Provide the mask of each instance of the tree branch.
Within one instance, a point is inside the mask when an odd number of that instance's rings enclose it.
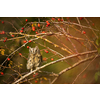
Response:
[[[42,66],[35,70],[34,70],[23,76],[21,78],[11,84],[15,84],[19,82],[28,76],[37,71],[45,67],[50,65],[61,61],[66,59],[71,58],[78,56],[85,55],[86,54],[97,53],[97,50],[92,50],[94,51],[89,51],[81,53],[75,54],[65,57],[62,58],[52,62],[46,64]]]

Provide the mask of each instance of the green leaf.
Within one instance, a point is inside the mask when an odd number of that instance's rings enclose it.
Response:
[[[94,78],[95,76],[95,81],[99,80],[98,79],[98,72],[96,72]]]
[[[98,70],[97,75],[100,76],[100,71],[99,72]]]
[[[96,45],[99,46],[99,39],[96,39]]]
[[[97,49],[99,54],[100,54],[100,48]]]
[[[97,38],[95,42],[96,44],[98,47],[100,44],[100,36],[98,39]]]

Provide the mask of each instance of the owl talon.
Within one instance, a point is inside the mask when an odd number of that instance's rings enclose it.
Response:
[[[29,71],[32,72],[32,69]],[[35,75],[35,72],[34,73]]]
[[[37,68],[36,66],[36,70],[39,70],[38,66]]]
[[[36,67],[36,70],[40,72],[41,72],[39,69],[39,67]]]

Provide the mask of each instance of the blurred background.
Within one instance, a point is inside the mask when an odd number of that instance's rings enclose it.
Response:
[[[90,29],[85,27],[80,28],[82,27],[73,24],[71,25],[67,24],[63,24],[63,20],[64,21],[70,22],[78,24],[80,23],[81,25],[93,28],[97,30],[100,30],[100,26],[99,21],[100,23],[100,18],[98,17],[87,17],[86,19],[82,17],[77,18],[75,17],[47,17],[0,17],[0,65],[3,63],[8,56],[10,54],[14,51],[20,47],[25,43],[26,39],[30,40],[36,38],[32,36],[23,36],[26,34],[27,35],[35,35],[39,33],[45,33],[49,32],[56,33],[60,31],[58,30],[52,22],[57,22],[60,27],[64,28],[67,33],[69,32],[72,36],[78,37],[81,38],[86,39],[86,38],[92,41],[94,41],[95,46],[96,44],[96,36],[99,36],[99,31],[94,31]],[[76,54],[76,52],[73,47],[73,46],[70,42],[65,36],[59,35],[47,35],[42,39],[40,38],[34,41],[27,43],[27,44],[12,55],[7,60],[3,65],[0,71],[1,75],[0,76],[0,83],[3,84],[9,84],[13,82],[17,79],[19,79],[19,77],[18,72],[22,75],[28,74],[27,73],[31,70],[27,70],[26,65],[29,52],[29,47],[33,47],[38,46],[41,52],[42,57],[43,61],[42,64],[43,65],[52,61],[54,61],[63,57],[70,55],[70,54],[62,49],[60,48],[67,48],[67,47],[73,52]],[[73,83],[78,84],[99,84],[100,82],[100,58],[96,58],[87,68],[83,73],[81,73],[91,60],[87,61],[68,71],[61,75],[55,82],[55,84],[72,84],[78,74],[80,74],[76,81]],[[27,84],[31,83],[34,84],[48,84],[56,77],[54,76],[50,76],[52,72],[57,74],[64,69],[69,67],[73,65],[74,63],[78,62],[79,58],[78,57],[74,57],[48,66],[40,70],[43,72],[37,72],[35,75],[33,74],[27,77],[26,79],[30,79],[30,82],[25,81],[21,83]],[[96,48],[91,44],[90,46],[88,42],[79,40],[81,41],[80,42],[76,41],[73,39],[71,39],[72,43],[76,46],[78,52],[80,53],[91,50],[96,50]],[[50,25],[46,26],[46,21],[50,21]],[[56,51],[62,55],[60,55],[54,52],[52,52],[52,50]],[[45,39],[46,39],[52,42],[51,44],[50,42],[43,40]],[[84,32],[82,31],[86,32],[86,35],[80,33]],[[32,27],[35,27],[35,31],[32,30]],[[82,59],[87,57],[86,56],[82,56]],[[21,33],[19,32],[24,33],[24,35],[18,34]],[[83,43],[86,47],[82,46]],[[59,22],[62,22],[62,23],[59,24]],[[39,24],[41,25],[39,27],[38,23]],[[59,47],[55,46],[58,45]]]

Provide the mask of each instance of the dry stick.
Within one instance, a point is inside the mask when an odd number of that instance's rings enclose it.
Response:
[[[76,52],[77,54],[78,52],[76,46],[74,44],[70,39],[69,37],[68,39],[71,43],[74,48],[74,49]],[[67,29],[67,33],[62,27],[62,29],[65,34],[66,37],[66,34],[72,35],[69,33],[69,25],[68,25]],[[82,59],[80,58],[82,57],[78,56],[79,59]],[[76,41],[78,41],[77,39]]]
[[[52,23],[57,24],[61,23],[66,24],[74,25],[86,28],[92,29],[96,31],[100,31],[99,30],[86,26],[78,24],[79,23],[75,23],[68,21],[64,21],[64,20],[61,22],[54,22],[51,20]]]
[[[24,24],[19,18],[18,16],[17,18],[21,23],[21,24],[25,25]]]
[[[70,22],[66,21],[60,22],[56,22],[50,21],[54,24],[64,23],[62,24],[66,23],[64,24],[69,24],[79,26],[86,28],[93,29],[91,30],[100,31],[98,30],[87,26],[81,25],[77,23]],[[39,23],[37,22],[28,22],[23,26],[26,27],[26,25],[30,24]],[[41,24],[46,24],[46,22],[38,22]]]
[[[90,41],[91,40],[87,37],[86,33],[85,36],[88,40],[88,42],[90,45],[91,47]],[[91,27],[89,24],[88,20],[84,17],[84,18],[90,27]],[[98,38],[96,34],[95,33],[92,28],[91,29],[95,35],[96,37],[97,38]],[[97,49],[98,49],[96,45],[95,46],[94,42],[91,42],[95,47]]]
[[[61,27],[57,25],[57,26],[63,34],[64,34],[71,43],[74,48],[77,54],[78,52],[75,45],[74,44],[70,39],[71,38],[69,38],[65,35],[68,35],[73,36],[69,34],[69,31],[67,27],[68,34],[63,28],[61,28]],[[60,27],[60,28],[59,28],[59,27]]]
[[[88,39],[88,42],[90,42],[95,46],[96,50],[97,48],[93,41],[92,41]],[[91,28],[89,28],[93,30],[95,29]],[[73,26],[68,25],[71,27]],[[74,40],[76,38],[75,36]],[[83,25],[78,25],[81,26]],[[75,29],[74,26],[73,28]],[[64,22],[63,24],[65,24]],[[99,31],[98,29],[97,31]],[[69,24],[69,23],[68,22],[68,24]],[[73,25],[74,25],[74,24],[73,23]],[[85,26],[85,28],[86,28],[86,27]],[[78,40],[78,39],[77,38],[77,40]],[[80,38],[80,40],[81,40],[81,39]]]
[[[84,18],[88,24],[89,26],[90,27],[91,27],[88,20],[84,17]],[[94,34],[96,37],[97,39],[98,37],[95,33],[93,29],[91,29]]]
[[[58,32],[56,33],[49,32],[45,33],[40,33],[36,35],[32,35],[26,34],[20,32],[16,33],[11,32],[8,34],[17,34],[24,35],[24,37],[27,36],[29,37],[30,36],[36,37],[37,36],[46,34],[47,35],[58,35],[56,34],[60,35],[64,35],[62,34],[58,34]],[[67,37],[70,38],[77,40],[82,40],[87,41],[85,39],[72,36],[66,34]],[[59,33],[60,33],[60,32],[59,31]],[[48,33],[49,34],[47,34],[47,33]]]
[[[84,68],[85,69],[81,71],[76,77],[72,83],[73,84],[74,84],[78,77],[86,70],[89,66],[98,56],[97,54],[92,61],[91,59],[91,62]]]
[[[40,38],[51,44],[53,44],[54,47],[58,47],[63,50],[69,53],[69,54],[73,54],[65,48],[62,47],[56,44],[49,40],[45,38]],[[38,37],[38,36],[37,35],[37,37]]]
[[[45,33],[40,33],[36,35],[29,35],[21,33],[17,33],[9,32],[9,34],[18,34],[23,35],[25,36],[18,37],[7,39],[7,41],[14,40],[15,39],[24,38],[26,36],[30,37],[28,36],[33,37],[40,35],[45,35],[43,34],[50,35],[62,35],[64,34],[56,33],[53,34],[49,32],[49,34]],[[0,40],[0,41],[4,41],[5,40]],[[7,33],[7,32],[6,31],[6,33]]]
[[[10,67],[11,70],[19,74],[19,76],[22,76],[18,71],[11,68]]]
[[[80,25],[76,23],[73,23],[64,21],[62,22],[51,22],[54,23],[66,23],[76,25],[81,26],[87,28],[94,29],[92,30],[100,31],[89,27],[88,27],[81,25]],[[72,38],[78,40],[86,40],[84,39],[75,37],[68,35],[67,36],[67,37]],[[27,23],[24,25],[30,24],[30,22]],[[37,22],[31,22],[32,23],[39,23]],[[47,23],[45,22],[39,22],[42,23]]]
[[[71,38],[77,40],[84,40],[86,39],[76,37],[66,34],[64,30],[62,30],[64,29],[59,26],[60,25],[54,24],[60,32],[64,34],[67,38]]]
[[[69,29],[67,27],[67,32],[63,29],[65,28],[62,28],[58,25],[56,25],[57,29],[63,33],[71,43],[73,47],[77,54],[78,52],[75,45],[74,44],[70,39],[71,38],[67,37],[67,35],[71,36],[73,36],[69,34]],[[80,59],[82,58],[78,56],[79,60]],[[69,28],[69,25],[68,26]]]
[[[91,45],[90,42],[94,45],[97,50],[97,47],[94,43],[94,42],[89,39],[85,33],[85,37],[87,38],[89,44]],[[85,18],[84,18],[88,24],[89,24],[88,20]],[[95,35],[96,35],[94,31],[92,28],[91,29]],[[90,25],[88,26],[92,27]],[[99,30],[98,29],[98,31],[99,31]],[[96,37],[97,37],[98,36],[96,36]]]
[[[73,25],[79,26],[84,28],[88,28],[96,31],[100,31],[98,30],[87,26],[81,25],[80,24],[67,21],[62,21],[64,22],[53,22],[51,23],[58,24],[60,23]]]
[[[90,46],[91,48],[91,45],[90,40],[86,34],[84,34],[88,41],[88,43]]]
[[[91,42],[95,47],[97,50],[97,47],[94,43],[94,41],[88,40],[88,42]],[[78,30],[72,26],[69,26],[76,30],[80,32],[82,32]],[[89,50],[86,46],[82,44],[82,45],[88,49]],[[78,41],[78,40],[77,39],[77,41]]]
[[[71,43],[74,48],[76,52],[77,53],[78,53],[76,48],[72,41],[71,41],[69,37],[66,36],[70,33],[68,33],[62,28],[58,25],[54,24],[59,31],[64,34]],[[70,34],[70,36],[71,36],[71,35]]]
[[[63,23],[65,23],[75,25],[80,26],[84,28],[87,28],[92,29],[96,31],[100,31],[99,30],[91,28],[91,27],[86,26],[75,23],[66,21],[63,21]]]
[[[90,60],[94,58],[94,56],[90,56],[92,57],[89,57],[85,59],[81,60],[76,63],[71,67],[69,67],[65,69],[60,72],[59,72],[58,76],[50,83],[52,84],[57,80],[59,76],[71,69],[76,67],[78,65],[86,61]],[[96,56],[99,57],[100,55]]]
[[[79,24],[81,25],[79,18],[77,16],[77,20]],[[80,25],[81,28],[81,34],[82,32],[82,27]],[[87,56],[88,58],[88,53]],[[79,42],[80,44],[80,41]],[[86,49],[87,49],[87,48],[86,47]]]
[[[37,77],[33,77],[29,79],[24,79],[24,80],[19,82],[19,84],[20,84],[29,80],[30,81],[35,79],[41,77],[41,76]],[[56,76],[58,75],[52,72],[41,71],[46,73],[49,74],[51,75],[49,76]],[[51,83],[51,82],[50,81],[50,83]]]
[[[77,18],[78,21],[81,26],[79,19]],[[89,39],[88,38],[85,34],[85,38],[86,36],[88,41]],[[87,42],[91,45],[89,42],[89,41]],[[82,31],[82,26],[81,29]]]
[[[62,57],[64,57],[62,54],[48,47],[46,48],[56,53]]]
[[[31,79],[26,79],[22,81],[19,82],[19,84],[29,81],[34,80],[34,78],[29,78]]]
[[[40,17],[38,17],[38,21],[40,24]]]
[[[50,65],[61,61],[66,59],[71,58],[78,56],[85,55],[86,54],[97,53],[97,50],[92,50],[94,51],[89,51],[77,54],[69,55],[71,56],[64,57],[55,61],[53,61],[42,66],[37,69],[34,70],[23,76],[21,78],[11,84],[15,84],[19,82],[33,73],[41,69],[45,68],[45,67]]]
[[[84,17],[84,18],[90,27],[91,27],[88,20]],[[91,29],[94,34],[96,37],[97,39],[98,37],[95,33],[93,29]],[[98,49],[96,45],[95,46],[94,42],[91,43],[96,47],[94,48]]]
[[[7,39],[7,41],[17,39],[26,37],[24,36],[20,36],[22,37],[18,37]],[[5,40],[0,40],[0,41],[4,41]]]
[[[79,40],[75,40],[78,42],[83,46],[89,50],[86,45],[82,44]],[[71,27],[77,31],[80,32],[82,31],[80,31],[73,26],[69,25]],[[90,42],[91,42],[91,41],[90,40]]]
[[[77,16],[76,18],[81,28],[82,31],[82,29],[81,24],[79,18]]]
[[[98,48],[94,43],[93,41],[89,41],[91,40],[87,37],[86,33],[85,35],[88,40],[88,42],[90,45],[91,46],[90,42],[94,45],[97,50]]]
[[[94,24],[92,20],[88,19],[90,23],[91,22],[92,24],[93,25]],[[99,29],[95,26],[97,25],[93,26],[95,27],[95,29]],[[90,25],[91,25],[91,24],[90,24]]]
[[[2,48],[8,49],[7,50],[12,52],[14,50],[10,50],[7,46],[6,44],[5,47]],[[8,56],[8,55],[7,54],[7,56]]]
[[[70,52],[74,53],[71,49],[66,46],[58,37],[58,36],[55,35],[56,38],[60,41],[63,46],[67,48]]]
[[[39,43],[38,44],[52,51],[53,52],[54,52],[62,57],[64,57],[62,54],[50,48],[43,45]]]
[[[12,25],[12,26],[16,31],[17,33],[18,31],[12,23],[8,21],[3,21],[6,22]]]

